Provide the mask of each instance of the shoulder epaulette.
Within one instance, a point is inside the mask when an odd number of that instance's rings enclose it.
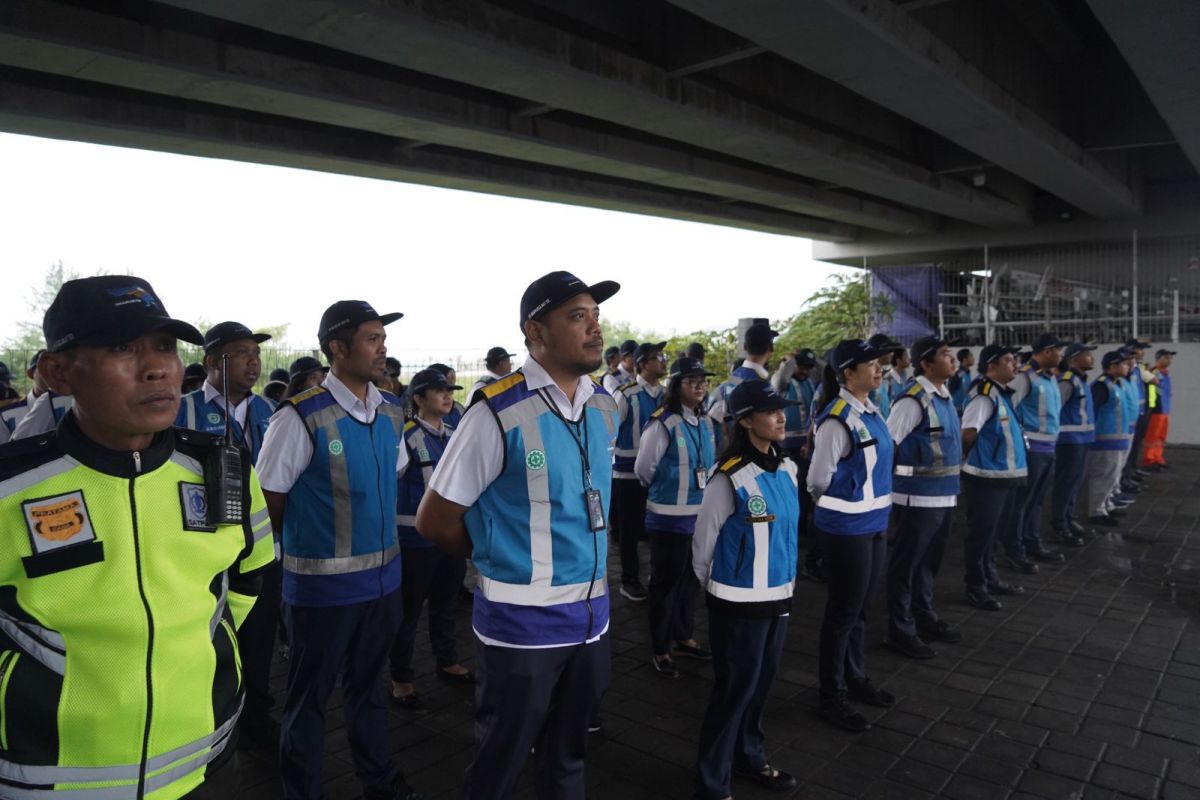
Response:
[[[622,392],[622,393],[632,387],[636,387],[638,385],[636,381],[637,380],[617,386],[617,391]]]
[[[838,398],[830,408],[828,416],[839,416],[847,406],[847,404],[844,398]]]
[[[655,419],[659,418],[665,414],[666,410],[664,406],[660,406],[651,413],[650,418]]]
[[[994,385],[991,381],[986,381],[981,384],[979,389],[979,393],[985,396],[989,396]]]
[[[906,395],[916,397],[924,391],[923,387],[919,383],[915,383],[906,391]]]
[[[725,473],[729,473],[744,462],[742,456],[734,456],[727,459],[719,465],[718,470]]]
[[[298,394],[288,398],[285,402],[294,406],[305,400],[327,391],[323,386],[314,386]]]
[[[489,399],[494,397],[516,385],[524,380],[524,375],[518,371],[479,390]]]
[[[382,398],[384,402],[394,405],[402,405],[400,398],[393,393],[383,390],[379,390]]]
[[[408,420],[403,427],[403,432],[407,433],[418,425],[415,420]]]
[[[1068,381],[1072,380],[1073,376],[1073,372],[1071,370],[1067,370],[1062,373],[1060,377],[1060,381]]]

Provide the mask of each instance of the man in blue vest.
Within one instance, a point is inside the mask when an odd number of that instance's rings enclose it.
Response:
[[[381,393],[372,382],[386,371],[386,326],[403,316],[398,313],[380,315],[365,301],[350,300],[333,303],[322,316],[317,338],[331,368],[322,383],[287,399],[272,421],[258,461],[272,522],[282,531],[284,613],[291,651],[281,733],[281,770],[286,800],[318,800],[323,797],[321,782],[325,732],[325,705],[340,676],[344,702],[345,724],[355,770],[368,800],[416,800],[424,796],[413,791],[390,759],[388,736],[388,711],[379,677],[402,616],[400,552],[396,528],[397,476],[407,465],[407,448],[403,446],[404,415],[394,395]]]
[[[1062,401],[1056,374],[1066,342],[1051,333],[1043,333],[1034,340],[1029,361],[1017,373],[1008,387],[1012,391],[1011,400],[1027,442],[1028,477],[1025,490],[1014,505],[1012,514],[1002,525],[1002,543],[1007,555],[1007,565],[1023,574],[1037,574],[1037,563],[1062,563],[1065,559],[1062,553],[1045,547],[1040,532],[1043,503],[1053,475]],[[1059,544],[1075,547],[1082,545],[1082,540],[1072,533],[1057,536]]]
[[[618,349],[618,359],[615,365],[605,375],[602,382],[604,389],[614,396],[619,387],[635,380],[636,374],[635,352],[639,344],[634,340],[630,339],[622,342]]]
[[[1103,374],[1091,385],[1092,399],[1095,415],[1095,436],[1088,455],[1087,468],[1088,501],[1088,523],[1101,527],[1119,527],[1118,517],[1109,501],[1119,481],[1123,458],[1127,455],[1132,437],[1129,412],[1130,406],[1125,401],[1125,379],[1128,373],[1127,354],[1122,350],[1106,352],[1102,360]]]
[[[1077,501],[1085,476],[1089,449],[1095,438],[1095,417],[1091,391],[1088,385],[1088,371],[1094,367],[1093,347],[1077,341],[1067,345],[1058,378],[1061,403],[1059,438],[1056,445],[1054,487],[1052,502],[1052,522],[1056,536],[1082,536],[1088,530],[1076,520]]]
[[[268,424],[275,409],[275,404],[252,392],[261,372],[260,345],[271,338],[269,334],[255,333],[241,323],[229,321],[212,326],[204,335],[204,346],[207,377],[201,388],[183,397],[175,426],[219,435],[224,432],[227,409],[232,408],[230,427],[234,441],[246,452],[252,465],[256,464]],[[247,690],[243,712],[238,724],[240,733],[239,745],[245,747],[278,747],[279,727],[268,715],[273,702],[270,688],[270,669],[279,617],[281,586],[280,565],[276,563],[263,571],[263,586],[257,603],[238,631],[239,650],[243,660],[243,681]],[[227,380],[229,395],[221,393]]]
[[[417,530],[448,552],[471,556],[480,573],[473,606],[478,678],[475,715],[476,757],[468,769],[462,797],[468,800],[508,800],[534,748],[536,797],[575,800],[585,798],[584,762],[590,718],[611,678],[605,524],[611,488],[611,453],[617,430],[617,407],[611,396],[588,376],[602,364],[603,343],[598,306],[620,289],[611,280],[590,285],[561,270],[533,281],[521,298],[520,319],[530,356],[521,369],[477,394],[439,463],[417,512]]]
[[[947,343],[934,335],[917,340],[910,353],[915,375],[896,398],[887,425],[896,447],[892,497],[893,541],[888,554],[887,589],[889,619],[887,646],[913,659],[927,659],[937,655],[927,641],[959,642],[962,634],[940,618],[933,604],[934,582],[939,571],[949,535],[959,490],[962,450],[959,418],[946,384],[955,372],[955,360]]]
[[[1003,605],[994,595],[1019,595],[1025,593],[1023,587],[1000,580],[996,570],[993,547],[1002,520],[1008,515],[1026,481],[1027,459],[1022,430],[1010,401],[1011,390],[1007,388],[1016,371],[1015,353],[1020,349],[989,344],[980,353],[979,362],[983,377],[976,386],[961,420],[963,446],[966,459],[962,468],[967,508],[968,531],[964,545],[965,585],[964,599],[967,604],[982,610],[999,611]]]
[[[512,358],[516,355],[501,347],[492,347],[486,353],[485,362],[486,371],[475,383],[471,388],[471,392],[467,396],[468,404],[476,392],[497,381],[512,372]]]
[[[641,440],[642,431],[661,402],[664,388],[660,381],[667,372],[664,351],[667,341],[655,343],[642,343],[635,349],[634,360],[637,376],[635,380],[618,388],[614,396],[620,419],[613,466],[613,508],[621,534],[619,542],[622,570],[620,594],[631,601],[642,602],[647,598],[647,591],[640,580],[640,561],[637,547],[644,536],[647,490],[638,479],[634,467]]]
[[[870,399],[877,407],[881,416],[885,419],[890,415],[891,405],[895,352],[903,350],[903,346],[886,333],[874,334],[867,342],[875,350],[888,351],[879,359],[883,372],[883,377],[880,387],[871,392]]]
[[[957,413],[961,416],[969,397],[969,390],[973,380],[972,369],[975,364],[975,357],[969,348],[960,348],[957,352],[956,356],[958,367],[954,375],[948,383],[948,387],[951,393]]]
[[[733,422],[733,417],[728,408],[728,399],[731,392],[737,385],[746,380],[757,379],[768,381],[769,377],[767,366],[774,352],[774,339],[780,335],[766,324],[756,323],[748,328],[743,339],[743,343],[746,355],[741,364],[732,370],[730,377],[715,390],[708,414],[713,423],[719,449]]]

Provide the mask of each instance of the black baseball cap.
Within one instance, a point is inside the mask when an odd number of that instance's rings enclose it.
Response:
[[[606,362],[610,359],[615,356],[619,356],[620,352],[619,348],[615,346],[611,346],[605,349],[604,355],[604,359]]]
[[[38,349],[29,360],[27,370],[35,370],[42,355],[46,352],[45,349]]]
[[[6,363],[0,361],[0,384],[6,384],[10,382],[12,378],[12,374]]]
[[[213,326],[204,335],[204,341],[203,348],[206,353],[229,342],[244,339],[251,339],[257,343],[262,343],[272,338],[270,334],[255,333],[246,326],[238,322],[226,321]]]
[[[636,340],[629,339],[622,342],[619,348],[619,353],[622,357],[634,354],[638,346]]]
[[[932,359],[940,348],[949,344],[945,339],[937,336],[926,336],[919,339],[915,342],[910,350],[910,355],[911,359],[916,365],[928,359]]]
[[[982,368],[986,369],[986,367],[998,359],[1007,354],[1015,355],[1020,352],[1021,347],[1014,347],[996,344],[992,344],[984,347],[980,353],[979,362]]]
[[[957,360],[961,362],[965,358],[971,355],[971,350],[968,348],[961,348],[957,351],[956,356]]]
[[[807,367],[814,367],[817,363],[817,358],[815,353],[812,349],[804,348],[795,352],[795,363],[800,366]]]
[[[656,351],[661,352],[669,342],[664,341],[655,343],[651,342],[640,343],[634,351],[634,356],[635,364],[639,364],[650,356],[650,354]]]
[[[685,355],[698,360],[702,360],[706,354],[705,346],[698,342],[692,342],[687,347],[685,351]]]
[[[1155,354],[1156,359],[1161,358],[1167,356],[1173,356],[1177,354],[1177,351],[1173,351],[1165,349],[1158,349]]]
[[[326,309],[321,318],[318,333],[318,341],[323,344],[336,332],[348,327],[356,328],[364,322],[377,321],[387,325],[403,317],[402,313],[396,312],[380,315],[368,302],[357,300],[343,300],[335,303]]]
[[[285,383],[289,380],[289,374],[287,370],[282,368],[277,368],[270,371],[268,378],[269,381],[281,381]]]
[[[903,348],[903,345],[890,337],[890,335],[883,333],[877,333],[867,340],[868,345],[884,354]]]
[[[555,271],[542,276],[529,285],[522,296],[520,304],[520,324],[523,332],[525,321],[541,319],[548,313],[572,298],[585,293],[590,294],[595,302],[599,304],[610,298],[620,290],[620,284],[613,281],[602,281],[590,286],[568,271]]]
[[[859,339],[847,339],[841,341],[834,349],[832,353],[832,359],[829,363],[839,372],[844,369],[850,368],[858,364],[876,360],[892,351],[892,347],[875,347],[870,342]]]
[[[388,374],[394,378],[399,378],[401,372],[402,366],[400,361],[393,357],[389,356],[385,358],[385,367]]]
[[[1088,345],[1082,342],[1072,342],[1066,345],[1063,358],[1069,360],[1084,352],[1097,350],[1096,345]]]
[[[772,346],[774,339],[780,335],[779,332],[772,330],[769,325],[761,323],[755,323],[748,328],[744,336],[744,346],[747,351],[754,350],[764,350]]]
[[[1105,353],[1102,359],[1102,367],[1106,369],[1112,365],[1127,360],[1130,356],[1123,348]]]
[[[1050,333],[1043,333],[1036,338],[1032,345],[1032,354],[1037,354],[1045,350],[1060,347],[1065,347],[1070,343],[1059,338],[1056,334]]]
[[[693,377],[707,377],[716,375],[712,372],[706,371],[704,366],[698,359],[685,356],[675,360],[670,366],[668,375],[670,379]]]
[[[430,367],[422,370],[415,374],[409,384],[408,389],[414,395],[428,390],[435,389],[460,390],[461,386],[451,384],[444,372],[434,367]]]
[[[189,323],[171,318],[150,284],[144,280],[132,276],[108,275],[71,280],[64,283],[44,315],[43,331],[49,352],[57,353],[78,346],[98,346],[124,344],[154,331],[163,331],[191,344],[202,345],[203,338],[198,330]]]
[[[1139,337],[1135,337],[1128,340],[1124,345],[1124,349],[1130,350],[1135,349],[1145,349],[1151,346],[1152,343],[1148,340]]]
[[[771,384],[764,380],[755,379],[744,381],[736,386],[730,394],[729,399],[729,405],[733,417],[739,419],[755,412],[780,410],[792,406],[800,405],[799,401],[789,401],[779,394]]]
[[[316,358],[309,356],[304,356],[293,361],[288,370],[289,380],[308,373],[320,370],[325,372],[329,372],[329,367],[322,365]]]
[[[485,365],[489,367],[496,365],[501,361],[507,358],[513,358],[515,354],[508,352],[506,348],[500,347],[493,347],[487,351],[485,359]]]
[[[198,379],[202,381],[207,378],[207,371],[203,365],[197,362],[193,362],[185,367],[184,374],[184,381]]]

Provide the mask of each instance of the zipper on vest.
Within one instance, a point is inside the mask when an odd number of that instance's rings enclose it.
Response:
[[[145,588],[135,492],[136,477],[129,480],[129,497],[138,593],[146,616],[147,630],[145,678],[146,690],[146,709],[139,769],[137,797],[142,799],[146,793],[146,772],[150,731],[153,712],[153,691],[151,677],[155,626]],[[136,472],[141,473],[141,458],[138,450],[132,453]]]

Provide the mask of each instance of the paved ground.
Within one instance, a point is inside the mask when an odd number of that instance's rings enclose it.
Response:
[[[1100,535],[1072,554],[1067,564],[1021,580],[1028,592],[997,613],[975,611],[959,602],[962,525],[957,530],[937,589],[942,614],[966,633],[961,645],[940,645],[937,659],[911,662],[884,649],[879,598],[872,618],[868,659],[873,678],[901,698],[895,709],[871,714],[874,728],[858,736],[830,728],[815,717],[817,629],[824,602],[824,587],[810,583],[798,585],[784,662],[766,722],[771,762],[800,776],[797,798],[1095,798],[1200,798],[1200,627],[1192,621],[1200,601],[1200,450],[1173,449],[1173,470],[1153,477],[1119,534]],[[650,669],[645,606],[614,597],[612,627],[614,682],[604,704],[604,730],[594,737],[588,760],[590,798],[689,798],[697,732],[711,684],[708,665],[682,661],[683,677],[672,682],[661,679]],[[470,691],[436,682],[427,644],[421,644],[418,686],[428,710],[391,712],[391,745],[414,785],[438,797],[454,797],[472,750]],[[358,797],[336,697],[330,708],[326,767],[330,800]],[[278,797],[276,768],[269,755],[242,753],[249,798]],[[464,655],[470,655],[469,604],[463,604],[460,633]],[[735,783],[737,800],[776,795]],[[698,611],[699,637],[705,637],[705,611]],[[275,674],[282,689],[283,662]]]

